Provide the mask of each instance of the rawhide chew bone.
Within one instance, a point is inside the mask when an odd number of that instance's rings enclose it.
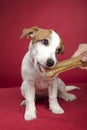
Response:
[[[82,54],[76,57],[71,58],[57,63],[54,67],[46,70],[46,75],[48,78],[49,79],[50,79],[62,72],[72,69],[79,67],[87,66],[87,62],[85,62],[81,61],[81,59],[83,55]]]

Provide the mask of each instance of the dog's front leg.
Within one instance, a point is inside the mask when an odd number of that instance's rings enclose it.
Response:
[[[64,113],[64,111],[59,104],[57,99],[58,85],[57,79],[55,79],[51,82],[50,80],[48,91],[49,91],[49,108],[52,112],[56,114],[60,114]]]
[[[34,83],[28,81],[24,81],[22,84],[21,91],[22,89],[22,95],[24,96],[26,104],[26,107],[24,116],[25,120],[31,120],[36,118],[36,114],[35,103],[35,90]]]

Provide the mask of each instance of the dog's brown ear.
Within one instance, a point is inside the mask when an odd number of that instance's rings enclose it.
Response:
[[[36,34],[39,30],[39,27],[35,26],[31,28],[24,29],[20,38],[21,39],[26,36],[31,38],[32,40],[34,38]]]
[[[64,54],[64,43],[62,39],[60,39],[60,42],[61,50],[60,54]]]
[[[22,39],[25,35],[26,36],[30,38],[31,38],[32,41],[33,39],[33,43],[36,43],[38,41],[49,37],[52,31],[51,29],[43,29],[36,26],[34,26],[34,27],[26,29],[24,29],[20,38]]]

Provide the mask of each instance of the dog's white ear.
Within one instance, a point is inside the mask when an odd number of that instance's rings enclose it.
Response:
[[[61,50],[60,54],[64,54],[64,43],[62,39],[60,39],[60,42]]]
[[[35,26],[31,28],[24,29],[20,38],[21,39],[26,36],[29,38],[29,36],[32,40],[34,38],[36,34],[39,30],[39,27]]]

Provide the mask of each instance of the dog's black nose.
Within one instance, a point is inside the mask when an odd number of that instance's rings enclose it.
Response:
[[[52,59],[48,59],[46,64],[48,68],[49,67],[52,67],[54,65],[54,61]]]

